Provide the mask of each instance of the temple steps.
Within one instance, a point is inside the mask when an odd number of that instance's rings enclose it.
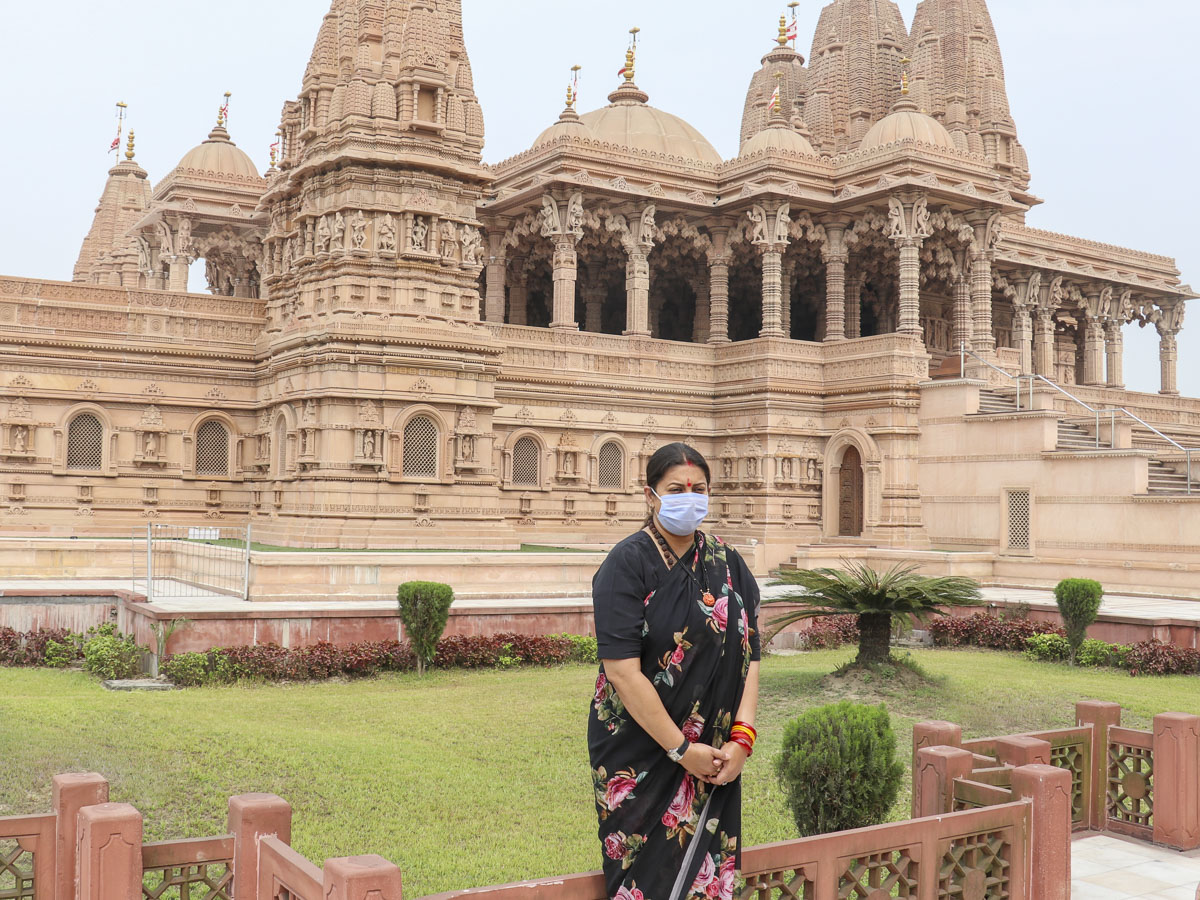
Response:
[[[1184,495],[1188,493],[1188,481],[1185,473],[1177,471],[1166,463],[1157,459],[1150,459],[1149,464],[1149,472],[1148,493],[1154,495]],[[1192,491],[1194,495],[1200,496],[1200,481],[1195,480],[1194,474],[1192,484]]]
[[[986,415],[1016,412],[1017,408],[1015,395],[1009,395],[996,390],[988,389],[980,389],[980,404],[979,413]]]
[[[1097,446],[1095,437],[1079,425],[1059,420],[1058,425],[1057,449],[1061,451],[1093,451],[1104,448]]]

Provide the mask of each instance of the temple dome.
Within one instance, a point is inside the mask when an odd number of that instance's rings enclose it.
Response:
[[[191,170],[197,173],[219,177],[230,176],[236,179],[260,179],[261,176],[250,156],[235,145],[230,139],[228,131],[221,125],[216,125],[205,141],[185,154],[176,168],[180,170]]]
[[[775,120],[770,126],[760,131],[744,143],[739,153],[739,157],[746,157],[758,152],[769,150],[788,152],[804,155],[816,156],[817,154],[808,139],[793,128],[779,120]]]
[[[594,137],[592,131],[581,121],[580,117],[573,108],[567,107],[554,124],[542,132],[534,143],[535,147],[552,142],[560,138],[590,139]]]
[[[719,153],[701,133],[681,118],[647,105],[648,96],[630,82],[609,96],[610,105],[583,115],[580,120],[590,131],[594,139],[617,145],[719,166],[723,161]]]
[[[935,119],[919,111],[915,103],[903,96],[895,105],[892,113],[873,125],[864,137],[860,145],[861,150],[874,149],[899,141],[908,139],[951,150],[955,150],[955,144],[950,134],[944,126]]]

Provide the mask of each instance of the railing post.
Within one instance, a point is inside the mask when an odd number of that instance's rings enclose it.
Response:
[[[1051,745],[1048,741],[1026,736],[1009,736],[996,739],[997,760],[1002,764],[1018,767],[1030,765],[1051,765]]]
[[[78,832],[79,859],[78,900],[141,900],[143,875],[142,862],[143,823],[141,814],[132,806],[118,802],[84,807],[79,813]]]
[[[85,807],[108,803],[109,784],[99,773],[55,775],[52,780],[52,808],[56,817],[56,865],[53,896],[55,900],[73,900],[76,896],[77,856],[77,822],[80,811]]]
[[[1153,769],[1154,773],[1153,818],[1153,841],[1179,850],[1188,851],[1200,848],[1200,717],[1179,713],[1165,713],[1155,717],[1153,725]]]
[[[953,811],[955,778],[967,778],[973,770],[974,756],[970,751],[950,747],[938,746],[923,748],[918,751],[916,765],[913,775],[913,790],[914,818],[920,818],[945,814]]]
[[[917,818],[921,815],[918,811],[920,802],[918,784],[918,754],[923,748],[944,747],[959,748],[962,742],[962,728],[954,723],[943,721],[927,721],[917,723],[913,726],[913,745],[912,768],[913,786],[912,815]]]
[[[147,537],[146,552],[147,556],[146,573],[146,597],[147,601],[152,603],[154,599],[153,594],[153,524],[147,524],[146,529]]]
[[[251,549],[252,527],[249,520],[246,525],[245,540],[244,572],[243,585],[243,600],[249,600],[249,593],[251,570]]]
[[[1119,704],[1099,701],[1083,701],[1076,704],[1076,722],[1079,727],[1090,725],[1092,729],[1091,748],[1091,795],[1087,800],[1090,810],[1088,825],[1095,830],[1104,830],[1107,813],[1108,728],[1121,726],[1121,708]]]
[[[283,799],[273,794],[251,793],[231,797],[228,804],[228,830],[234,837],[234,860],[233,897],[237,900],[257,900],[258,884],[258,854],[260,837],[271,835],[290,846],[292,811],[290,805]]]
[[[402,884],[401,871],[397,866],[380,856],[368,855],[355,857],[328,859],[324,864],[323,900],[402,900]]]
[[[1014,799],[1032,800],[1032,826],[1029,845],[1031,876],[1028,896],[1037,900],[1071,900],[1072,777],[1070,771],[1052,766],[1032,765],[1018,768],[1013,771],[1012,785]]]

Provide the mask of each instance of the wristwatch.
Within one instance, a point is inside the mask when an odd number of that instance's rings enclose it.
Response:
[[[676,749],[668,751],[668,755],[671,760],[676,763],[681,763],[683,758],[691,745],[691,741],[685,738],[682,744]]]

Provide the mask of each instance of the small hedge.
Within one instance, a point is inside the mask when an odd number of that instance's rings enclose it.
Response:
[[[837,649],[845,645],[857,645],[860,636],[856,615],[822,617],[814,620],[809,628],[801,633],[800,648],[807,650]]]
[[[179,686],[230,684],[240,681],[314,681],[338,676],[362,677],[384,672],[408,672],[417,670],[417,661],[409,642],[392,640],[339,646],[326,642],[292,650],[272,644],[174,654],[161,663],[160,672]],[[493,636],[447,637],[437,643],[435,665],[439,668],[506,668],[518,666],[550,666],[571,663],[596,663],[596,638],[570,635],[533,636],[513,634],[502,634]]]
[[[1065,632],[1060,626],[1023,618],[1002,618],[986,613],[978,613],[964,617],[938,617],[931,622],[930,629],[935,645],[944,647],[971,646],[1013,651],[1025,651],[1027,639],[1036,635],[1051,634],[1065,637]]]
[[[8,627],[0,627],[0,667],[36,667],[67,668],[80,663],[86,672],[104,679],[134,678],[141,674],[141,658],[147,649],[136,644],[132,637],[120,634],[112,623],[91,628],[85,633],[81,634],[62,629],[41,629],[31,632],[18,632]]]

